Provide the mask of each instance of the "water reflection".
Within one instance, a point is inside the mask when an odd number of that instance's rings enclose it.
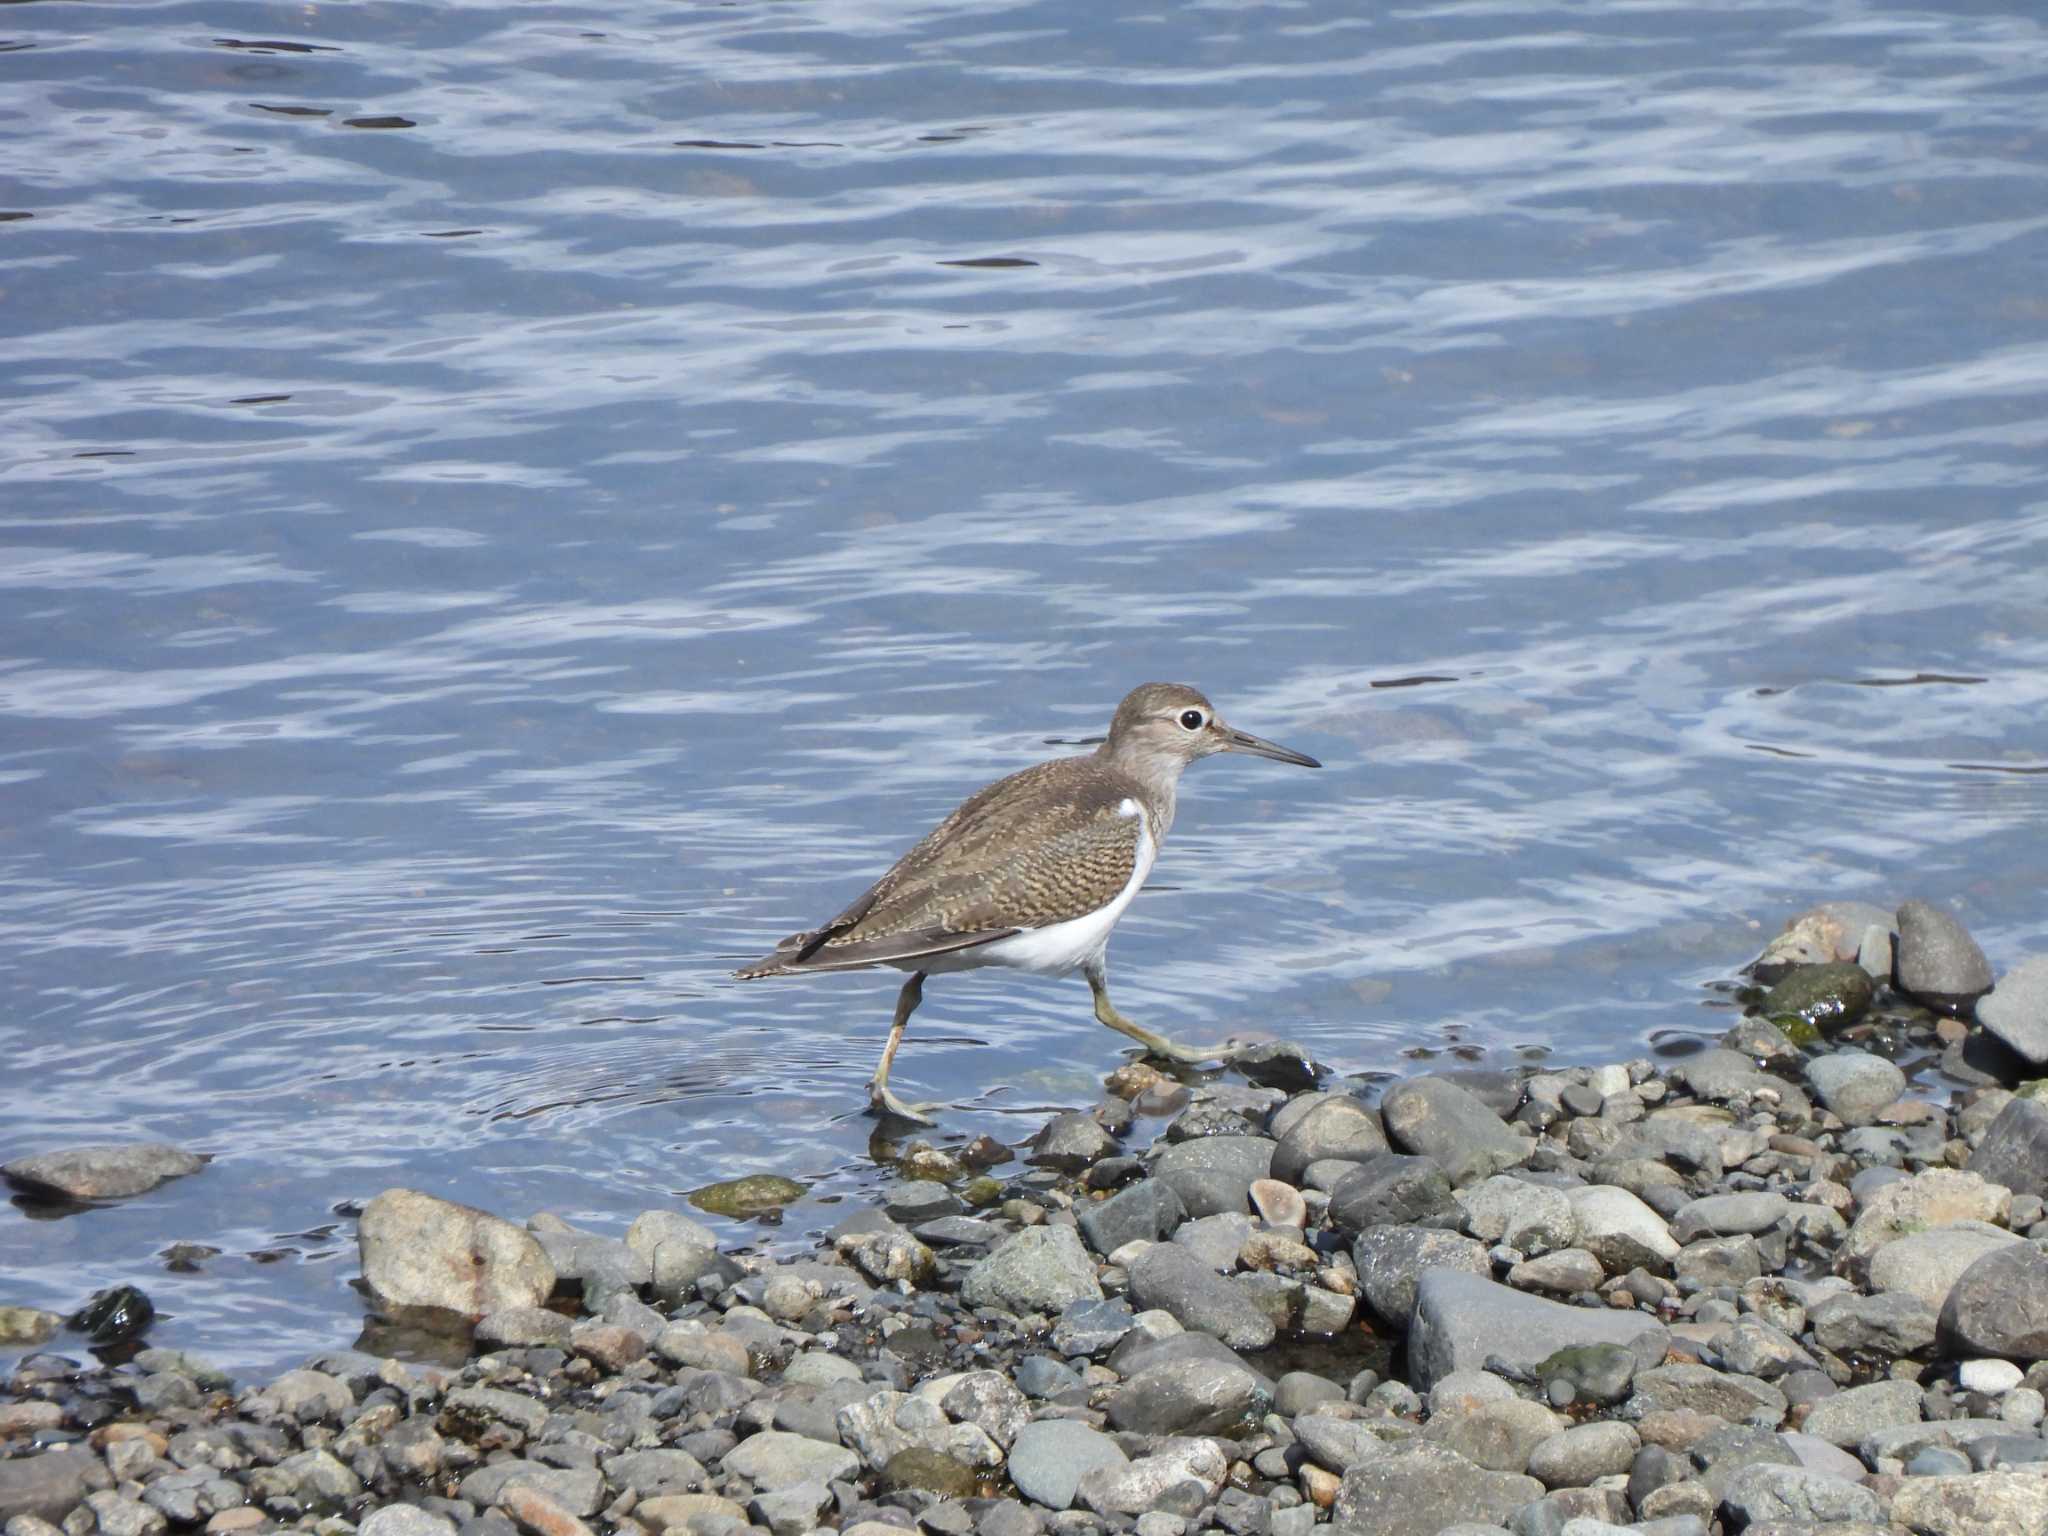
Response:
[[[1111,952],[1121,1006],[1186,1034],[1285,1033],[1359,1075],[1546,1047],[1563,1060],[1677,1051],[1726,1022],[1717,981],[1787,909],[1825,894],[1952,901],[2001,965],[2038,946],[2045,676],[2041,174],[2048,31],[2025,13],[1864,4],[1201,9],[1136,22],[1052,0],[956,4],[305,11],[158,1],[8,8],[12,133],[0,134],[8,365],[0,382],[0,974],[13,1001],[0,1036],[26,1084],[4,1115],[10,1149],[149,1135],[217,1154],[204,1175],[61,1221],[0,1218],[9,1299],[68,1308],[124,1279],[153,1290],[163,1339],[252,1367],[354,1339],[350,1203],[397,1182],[609,1230],[716,1177],[773,1168],[814,1187],[760,1243],[794,1243],[886,1177],[857,1111],[896,983],[886,975],[747,992],[724,973],[862,883],[972,788],[1092,734],[1135,681],[1178,677],[1329,764],[1312,801],[1225,774],[1191,777],[1174,837]],[[1048,1108],[1085,1102],[1120,1056],[1078,984],[992,976],[934,988],[900,1068],[907,1093],[957,1104],[940,1137],[1022,1137]]]

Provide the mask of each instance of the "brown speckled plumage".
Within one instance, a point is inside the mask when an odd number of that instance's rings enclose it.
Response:
[[[1119,811],[1126,800],[1146,804],[1145,786],[1095,755],[1058,759],[1022,770],[980,790],[921,840],[856,901],[820,928],[790,935],[768,957],[738,973],[742,980],[796,971],[858,968],[948,952],[1083,915],[1110,902],[1132,877],[1142,830],[1138,818]]]
[[[898,997],[895,1019],[869,1090],[873,1113],[929,1124],[923,1107],[903,1103],[887,1088],[891,1063],[929,972],[1000,964],[1059,975],[1080,969],[1092,987],[1096,1020],[1139,1041],[1147,1051],[1180,1060],[1209,1060],[1219,1049],[1179,1045],[1126,1019],[1107,998],[1105,953],[1108,936],[1173,823],[1179,775],[1195,759],[1221,752],[1243,752],[1315,768],[1315,759],[1223,725],[1201,692],[1179,684],[1145,684],[1124,697],[1101,747],[1091,754],[1054,760],[1014,773],[971,796],[831,922],[785,938],[770,954],[734,974],[745,979],[890,965],[910,973]]]

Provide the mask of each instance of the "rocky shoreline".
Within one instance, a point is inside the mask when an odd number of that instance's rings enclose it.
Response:
[[[1584,1068],[1436,1071],[1363,1096],[1278,1041],[1191,1085],[1137,1063],[1112,1073],[1101,1104],[1053,1117],[1026,1146],[912,1147],[901,1180],[802,1258],[734,1256],[688,1214],[649,1210],[616,1239],[539,1216],[523,1226],[408,1190],[386,1191],[358,1220],[365,1286],[399,1322],[461,1320],[470,1354],[459,1366],[332,1352],[265,1384],[242,1387],[178,1351],[142,1348],[116,1366],[49,1351],[21,1358],[0,1390],[0,1527],[6,1536],[158,1536],[295,1529],[336,1536],[626,1536],[851,1533],[1305,1536],[1318,1524],[1353,1532],[1794,1532],[2048,1533],[2048,960],[2022,963],[1998,982],[1970,937],[1941,909],[1911,901],[1896,911],[1837,903],[1795,918],[1739,983],[1746,1013],[1718,1044],[1681,1057]],[[163,1148],[79,1149],[6,1165],[16,1187],[70,1200],[114,1199],[199,1165]],[[146,1301],[114,1296],[89,1323],[111,1338],[147,1329]],[[11,1307],[0,1328],[33,1340],[59,1320]],[[718,1195],[774,1203],[774,1181]]]

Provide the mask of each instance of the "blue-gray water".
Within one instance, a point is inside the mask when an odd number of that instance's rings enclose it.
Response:
[[[845,1198],[879,1183],[858,1109],[896,985],[892,972],[735,985],[730,966],[835,910],[969,788],[1101,728],[1125,688],[1152,677],[1198,682],[1234,722],[1325,758],[1321,775],[1230,757],[1191,772],[1173,842],[1110,952],[1123,1009],[1190,1038],[1256,1027],[1299,1038],[1346,1071],[1412,1070],[1415,1046],[1603,1061],[1717,1026],[1707,994],[1789,911],[1829,895],[1951,903],[2001,964],[2042,942],[2048,712],[2048,30],[2035,6],[1992,2],[1189,4],[1130,14],[1077,1],[304,5],[124,1],[0,9],[0,1045],[9,1066],[0,1155],[146,1134],[217,1154],[202,1175],[60,1222],[0,1207],[0,1300],[68,1308],[98,1283],[139,1281],[169,1316],[153,1336],[252,1369],[353,1339],[361,1316],[345,1202],[408,1183],[522,1217],[546,1207],[604,1230],[713,1177],[772,1168]],[[1125,1042],[1093,1025],[1080,981],[936,979],[896,1073],[905,1096],[954,1100],[945,1131],[1022,1136],[1047,1106],[1084,1103]],[[164,1273],[156,1254],[178,1239],[224,1250],[195,1274]],[[783,1240],[831,1219],[816,1200],[791,1210]]]

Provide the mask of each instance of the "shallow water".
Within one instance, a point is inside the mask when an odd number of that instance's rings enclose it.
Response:
[[[249,1371],[352,1340],[361,1321],[348,1205],[395,1183],[609,1230],[707,1180],[768,1168],[816,1182],[767,1242],[794,1240],[883,1179],[857,1114],[896,984],[890,973],[737,985],[730,967],[835,910],[971,787],[1101,729],[1125,688],[1154,676],[1200,683],[1233,722],[1322,757],[1321,774],[1227,758],[1190,773],[1174,838],[1111,950],[1120,1006],[1188,1038],[1256,1028],[1297,1038],[1346,1072],[1404,1071],[1431,1057],[1617,1059],[1719,1027],[1710,992],[1788,912],[1828,895],[1949,902],[2002,965],[2041,945],[2048,741],[2048,28],[2020,5],[1661,4],[1196,5],[1112,18],[1081,4],[194,5],[125,0],[0,11],[0,795],[0,1040],[14,1066],[0,1153],[149,1135],[216,1154],[203,1174],[63,1221],[0,1207],[0,1300],[68,1308],[101,1283],[141,1282],[166,1315],[153,1336]],[[1023,1136],[1047,1107],[1085,1103],[1124,1043],[1091,1023],[1082,984],[996,975],[935,980],[896,1075],[905,1095],[952,1100],[946,1133]],[[174,1240],[220,1248],[195,1274],[162,1268]]]

